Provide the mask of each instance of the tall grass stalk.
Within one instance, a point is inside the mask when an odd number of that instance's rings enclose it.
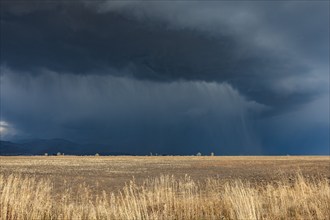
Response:
[[[104,191],[95,195],[89,187],[83,184],[74,189],[68,187],[65,191],[55,193],[52,183],[46,179],[38,179],[21,175],[0,176],[0,220],[33,219],[127,219],[249,219],[330,219],[330,192],[329,181],[325,178],[304,178],[301,174],[297,174],[292,180],[285,177],[279,182],[260,185],[253,184],[239,180],[234,180],[225,184],[218,179],[210,178],[202,182],[195,182],[188,176],[178,179],[172,176],[162,176],[152,179],[146,179],[144,183],[139,185],[132,179],[122,190],[116,193]]]

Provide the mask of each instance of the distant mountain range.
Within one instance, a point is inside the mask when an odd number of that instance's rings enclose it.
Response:
[[[49,155],[56,155],[58,152],[63,153],[66,155],[95,155],[97,152],[101,155],[128,155],[127,153],[121,152],[115,152],[111,151],[111,147],[107,145],[97,144],[81,144],[73,142],[68,140],[62,139],[33,139],[29,140],[24,140],[15,142],[5,141],[0,140],[0,155],[43,155],[46,153]]]

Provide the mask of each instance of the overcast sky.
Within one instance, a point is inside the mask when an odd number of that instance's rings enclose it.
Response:
[[[329,1],[78,1],[15,1],[1,1],[1,57],[0,61],[1,109],[0,132],[2,140],[7,140],[63,138],[81,143],[97,143],[108,144],[115,151],[142,154],[152,152],[175,154],[192,154],[197,152],[223,154],[329,154]]]

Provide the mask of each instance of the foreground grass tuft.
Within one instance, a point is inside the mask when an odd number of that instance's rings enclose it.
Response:
[[[179,179],[169,176],[162,176],[152,179],[146,179],[144,183],[139,185],[133,179],[118,193],[104,192],[99,195],[94,195],[88,186],[82,185],[75,189],[68,188],[60,193],[55,193],[52,183],[46,179],[37,180],[36,178],[19,175],[12,175],[8,176],[0,175],[0,219],[5,220],[28,219],[137,219],[330,219],[330,192],[329,181],[325,178],[304,178],[300,173],[293,178],[283,177],[281,181],[260,185],[253,184],[239,180],[232,181],[225,184],[214,178],[210,178],[202,182],[195,182],[189,176]]]

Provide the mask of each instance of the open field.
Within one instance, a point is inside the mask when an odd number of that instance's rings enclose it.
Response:
[[[238,157],[197,157],[193,156],[179,157],[170,156],[156,157],[149,157],[115,156],[111,157],[59,156],[35,156],[31,157],[0,157],[0,219],[41,219],[194,219],[330,219],[330,189],[329,185],[330,173],[330,157],[326,156]]]
[[[194,180],[203,180],[208,177],[214,178],[225,181],[239,178],[240,179],[258,183],[278,180],[284,173],[289,174],[295,174],[299,169],[305,176],[322,175],[330,179],[330,156],[281,156],[277,157],[269,156],[256,156],[242,157],[236,156],[230,157],[204,156],[200,157],[194,156],[147,156],[143,157],[137,156],[108,156],[104,157],[88,156],[23,156],[21,157],[0,157],[0,173],[5,175],[12,174],[24,174],[37,177],[48,178],[55,183],[55,188],[61,188],[64,179],[74,186],[83,182],[94,187],[97,193],[99,189],[114,190],[121,189],[125,183],[134,178],[139,183],[149,177],[159,177],[161,174],[166,175],[173,175],[176,177],[182,177],[187,174]]]

